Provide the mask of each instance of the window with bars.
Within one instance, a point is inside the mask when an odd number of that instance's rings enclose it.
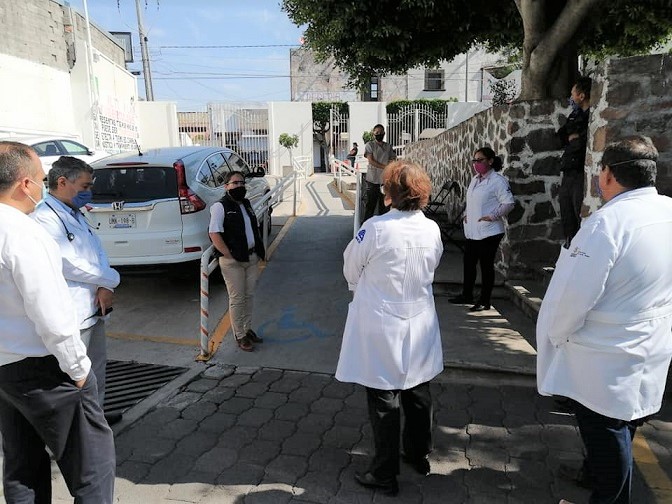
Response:
[[[424,91],[445,91],[445,71],[442,69],[425,69],[425,80]]]

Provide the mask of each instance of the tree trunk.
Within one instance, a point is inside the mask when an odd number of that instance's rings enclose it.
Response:
[[[516,0],[516,4],[523,21],[524,32],[523,59],[520,100],[536,100],[569,96],[572,83],[578,75],[578,55],[574,38],[579,27],[598,0]]]

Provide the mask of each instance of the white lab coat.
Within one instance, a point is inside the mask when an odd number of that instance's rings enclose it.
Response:
[[[30,216],[37,222],[52,236],[60,248],[63,264],[63,274],[66,280],[77,311],[81,330],[91,327],[98,321],[99,317],[92,316],[98,308],[94,303],[99,286],[112,291],[121,283],[119,273],[111,267],[100,240],[87,223],[85,217],[80,214],[76,219],[71,209],[49,194]],[[74,235],[74,241],[68,240],[66,229]]]
[[[657,194],[655,188],[643,188],[621,193],[584,221],[568,250],[563,248],[540,311],[537,326],[537,379],[539,392],[543,395],[558,395],[572,398],[591,410],[608,417],[629,421],[656,413],[660,408],[672,353],[672,199]]]
[[[344,275],[354,296],[349,308],[336,375],[339,381],[358,383],[368,387],[385,390],[408,389],[430,380],[443,370],[443,358],[438,318],[435,310],[432,286],[435,270],[439,263],[443,249],[439,229],[436,223],[426,218],[421,211],[403,212],[393,209],[386,214],[367,220],[344,251]]]
[[[515,202],[507,178],[491,169],[481,180],[478,175],[473,177],[467,190],[464,228],[465,238],[472,240],[481,240],[505,232],[505,224],[502,216],[493,221],[479,221],[480,217],[491,215],[503,204],[513,205]]]

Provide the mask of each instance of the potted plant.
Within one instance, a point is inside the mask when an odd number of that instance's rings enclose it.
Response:
[[[299,138],[297,134],[291,135],[287,133],[281,133],[278,139],[279,144],[283,147],[287,148],[289,150],[291,166],[289,171],[293,170],[293,158],[292,149],[298,147]],[[286,167],[283,166],[283,176],[288,173],[284,173]]]

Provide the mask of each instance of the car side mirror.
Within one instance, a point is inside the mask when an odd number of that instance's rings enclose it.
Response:
[[[90,149],[88,150],[87,151],[87,155],[90,155],[91,156],[95,154],[95,151],[94,151]]]

